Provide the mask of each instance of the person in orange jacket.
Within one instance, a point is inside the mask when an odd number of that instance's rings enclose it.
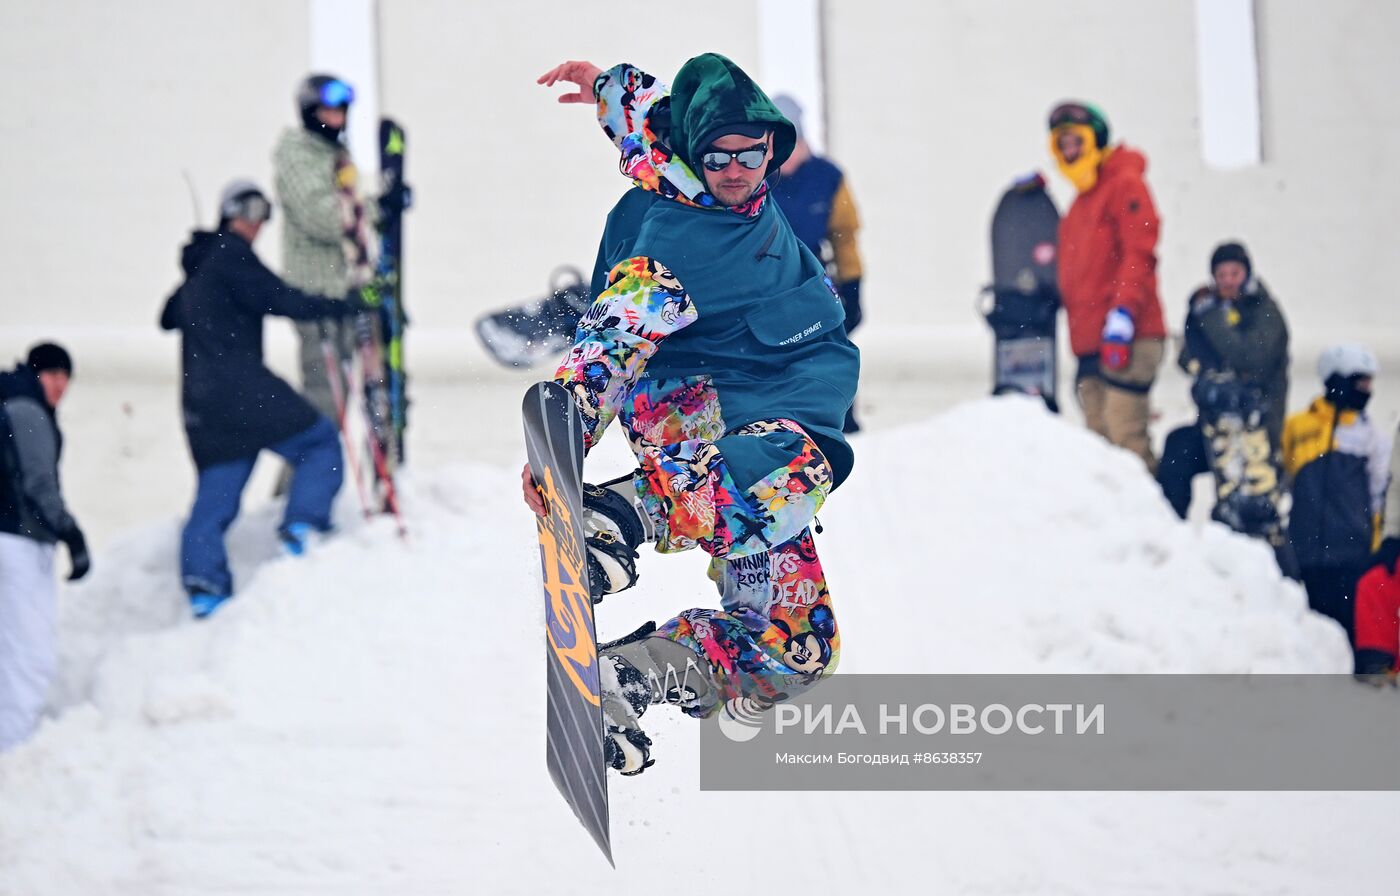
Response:
[[[1165,329],[1156,276],[1159,219],[1144,177],[1147,161],[1141,152],[1121,144],[1111,145],[1108,121],[1098,109],[1083,102],[1063,102],[1049,116],[1050,148],[1062,173],[1079,193],[1060,224],[1058,281],[1069,325],[1071,348],[1079,361],[1075,387],[1088,426],[1113,444],[1135,452],[1154,473],[1157,464],[1148,436],[1148,394],[1163,356]]]

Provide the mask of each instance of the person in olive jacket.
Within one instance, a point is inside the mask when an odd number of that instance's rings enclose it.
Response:
[[[584,421],[586,447],[594,446],[614,417],[620,421],[640,465],[632,474],[601,486],[584,485],[590,585],[597,599],[635,583],[637,548],[646,541],[665,553],[699,547],[711,556],[710,578],[721,590],[721,609],[691,609],[600,650],[606,760],[625,775],[650,766],[650,742],[637,719],[650,703],[671,702],[693,717],[726,711],[736,718],[798,693],[831,673],[839,656],[839,638],[811,527],[817,510],[851,472],[854,453],[841,432],[859,379],[859,353],[847,338],[842,304],[820,261],[801,243],[772,199],[768,182],[794,150],[796,130],[746,72],[723,56],[711,53],[692,58],[678,71],[672,87],[628,64],[604,71],[587,62],[567,62],[541,77],[541,83],[569,82],[579,87],[560,101],[590,104],[621,156],[621,171],[634,182],[608,216],[595,268],[598,290],[554,379],[571,391]],[[527,467],[522,474],[525,502],[538,514],[545,508]]]
[[[218,230],[195,232],[181,254],[186,280],[167,300],[160,321],[162,328],[182,333],[182,401],[185,430],[198,475],[197,495],[182,537],[181,576],[197,619],[208,615],[230,596],[233,584],[222,539],[237,515],[242,492],[260,451],[267,448],[287,460],[295,469],[279,534],[290,553],[302,553],[312,533],[330,530],[331,504],[342,483],[343,467],[337,427],[263,364],[263,317],[271,315],[306,321],[339,318],[365,308],[356,295],[338,299],[310,295],[285,284],[256,257],[252,243],[271,214],[271,203],[253,183],[235,180],[223,192]]]
[[[1278,449],[1286,409],[1288,382],[1288,329],[1281,310],[1255,272],[1246,248],[1236,241],[1217,245],[1210,258],[1211,282],[1198,288],[1190,299],[1179,366],[1198,381],[1205,376],[1227,374],[1257,389],[1263,421],[1273,447]],[[1211,470],[1199,421],[1172,431],[1167,437],[1156,477],[1174,510],[1184,519],[1189,511],[1192,479]]]

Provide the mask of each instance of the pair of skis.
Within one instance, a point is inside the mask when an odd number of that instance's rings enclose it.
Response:
[[[347,412],[355,381],[353,362],[343,359],[326,329],[322,328],[322,350],[347,456],[364,512],[368,517],[375,507],[394,516],[400,537],[406,536],[394,480],[394,470],[403,463],[407,401],[403,354],[403,332],[407,322],[402,303],[402,214],[411,204],[411,191],[404,181],[404,131],[393,120],[385,119],[380,122],[380,251],[374,280],[362,290],[362,296],[371,309],[354,316],[354,343],[360,366],[367,432],[367,450],[375,485],[373,501],[364,484],[361,465],[347,426]]]

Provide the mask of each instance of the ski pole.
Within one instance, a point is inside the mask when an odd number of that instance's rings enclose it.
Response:
[[[337,423],[346,455],[346,465],[351,469],[364,516],[368,518],[371,513],[359,463],[353,447],[353,443],[346,428],[346,387],[349,381],[342,381],[336,374],[338,366],[336,359],[336,352],[332,345],[327,324],[320,320],[319,327],[324,364],[337,415]]]
[[[383,417],[382,411],[368,393],[372,390],[382,393],[383,389],[382,365],[376,363],[369,318],[366,313],[362,312],[356,316],[356,333],[365,385],[366,399],[365,405],[369,431],[368,436],[370,451],[377,479],[383,488],[385,509],[394,517],[400,538],[407,538],[407,531],[399,509],[396,489],[379,432],[382,427],[375,416]]]

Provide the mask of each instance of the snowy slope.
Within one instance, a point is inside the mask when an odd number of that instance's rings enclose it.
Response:
[[[30,744],[0,759],[0,895],[83,894],[578,892],[613,877],[550,784],[544,768],[542,615],[533,578],[533,527],[518,498],[517,469],[468,465],[421,474],[405,484],[412,540],[398,543],[387,521],[359,522],[349,494],[341,506],[344,534],[301,561],[278,558],[271,534],[275,508],[254,509],[231,537],[242,594],[208,624],[186,622],[175,575],[175,522],[132,533],[101,558],[93,580],[67,592],[63,615],[65,650],[58,713]],[[1176,521],[1135,459],[1044,413],[1037,403],[1015,399],[965,404],[924,423],[861,438],[856,473],[827,506],[820,543],[843,632],[843,672],[1345,671],[1349,657],[1340,628],[1307,612],[1301,589],[1280,579],[1265,548],[1211,526],[1199,532]],[[662,708],[646,716],[659,764],[641,778],[611,781],[617,863],[640,892],[711,893],[750,883],[828,893],[863,884],[870,892],[1023,893],[1317,893],[1388,882],[1383,835],[1393,818],[1393,798],[1369,794],[700,794],[695,729]],[[601,606],[604,637],[712,598],[699,576],[704,557],[644,558],[642,587]],[[609,463],[621,464],[619,444],[603,444]]]

